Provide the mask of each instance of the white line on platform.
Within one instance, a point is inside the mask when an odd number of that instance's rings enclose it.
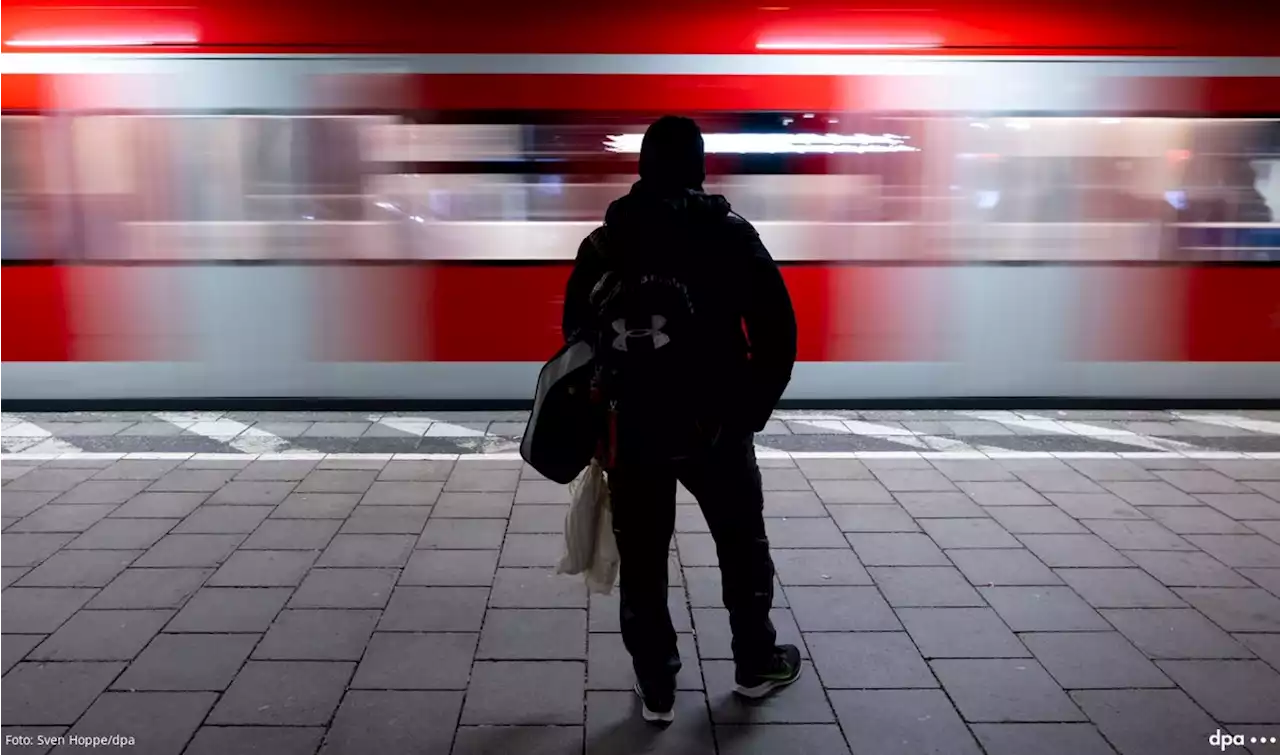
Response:
[[[246,453],[258,453],[278,451],[288,447],[289,443],[282,438],[263,430],[253,428],[243,423],[207,413],[193,412],[157,412],[152,415],[162,421],[167,422],[181,428],[187,432],[197,434],[228,445],[238,451]]]
[[[962,411],[957,413],[983,420],[996,422],[1009,427],[1018,427],[1047,434],[1076,435],[1092,439],[1156,450],[1197,450],[1196,446],[1184,442],[1143,435],[1119,428],[1100,427],[1084,423],[1065,420],[1057,420],[1037,415],[1025,413],[1017,414],[1007,411]]]
[[[1280,435],[1280,422],[1270,421],[1232,415],[1216,414],[1195,414],[1180,412],[1173,413],[1181,419],[1207,424],[1234,428],[1262,434]]]

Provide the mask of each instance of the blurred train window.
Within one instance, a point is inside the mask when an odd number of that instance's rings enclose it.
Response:
[[[71,257],[74,247],[74,226],[68,191],[71,169],[66,157],[64,124],[50,117],[7,115],[0,119],[0,143],[2,147],[2,206],[0,247],[4,259],[31,259]]]

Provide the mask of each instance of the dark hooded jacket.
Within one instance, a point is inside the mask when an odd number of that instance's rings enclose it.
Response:
[[[781,274],[752,225],[733,213],[726,198],[693,190],[655,191],[640,182],[608,208],[604,223],[581,243],[567,288],[562,326],[567,341],[595,327],[595,309],[589,297],[606,270],[635,255],[684,255],[680,260],[697,288],[701,311],[715,336],[715,353],[706,356],[717,387],[707,413],[727,429],[749,432],[761,431],[789,382],[796,357],[797,332],[793,308]]]

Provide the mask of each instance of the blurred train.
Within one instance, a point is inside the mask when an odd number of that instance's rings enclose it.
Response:
[[[801,360],[787,398],[840,401],[893,398],[1280,398],[1280,59],[1274,37],[1280,10],[1261,4],[1183,9],[1180,5],[938,2],[929,11],[889,2],[796,2],[777,7],[711,0],[616,7],[574,2],[447,7],[285,1],[150,8],[103,2],[70,6],[5,2],[2,38],[3,264],[1,395],[9,400],[270,398],[508,400],[528,397],[538,365],[557,348],[563,288],[578,243],[634,178],[639,135],[652,118],[670,111],[698,118],[707,136],[709,185],[754,222],[785,274],[799,315]]]

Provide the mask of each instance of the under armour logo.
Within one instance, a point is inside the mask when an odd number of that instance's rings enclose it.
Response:
[[[624,351],[628,350],[627,340],[634,338],[652,338],[653,348],[658,349],[670,342],[670,337],[661,331],[666,324],[666,318],[660,315],[651,315],[651,328],[635,329],[628,329],[625,319],[619,319],[612,322],[612,327],[618,335],[614,340],[612,345],[615,350]]]

